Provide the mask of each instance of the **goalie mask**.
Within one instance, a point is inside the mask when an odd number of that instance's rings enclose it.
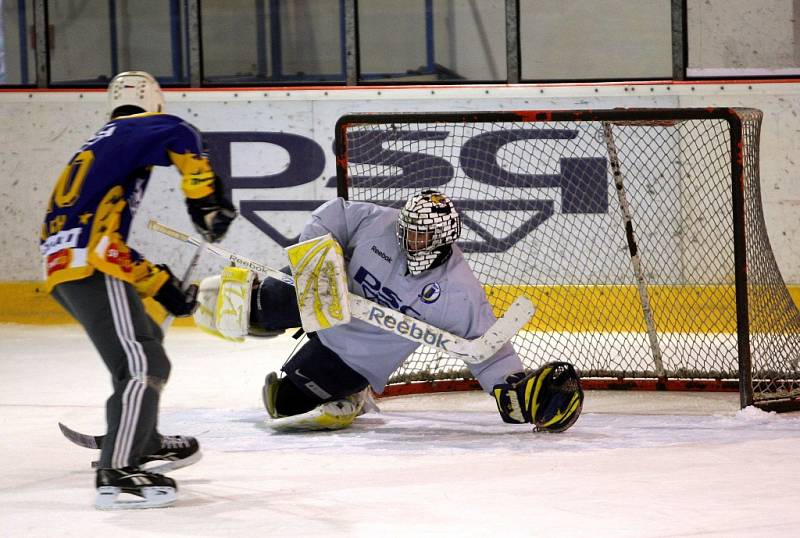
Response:
[[[119,74],[114,77],[109,85],[108,90],[109,109],[111,118],[142,112],[162,112],[165,104],[160,85],[153,76],[146,72],[140,71],[128,71]]]
[[[534,392],[530,395],[531,408],[530,410],[532,421],[538,431],[557,432],[563,432],[576,422],[581,412],[584,396],[580,383],[579,376],[571,364],[564,362],[552,362],[543,366],[536,372],[535,381],[530,389]]]
[[[460,218],[452,202],[442,193],[432,190],[426,190],[411,197],[401,210],[397,223],[397,234],[399,245],[406,255],[408,271],[414,276],[443,263],[451,254],[451,245],[459,238],[461,230]]]

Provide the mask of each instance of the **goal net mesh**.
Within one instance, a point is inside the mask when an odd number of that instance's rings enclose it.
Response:
[[[337,124],[337,157],[340,194],[352,200],[365,200],[399,208],[410,195],[426,187],[441,190],[453,200],[464,221],[460,245],[499,317],[520,293],[531,298],[538,311],[512,342],[527,369],[558,359],[575,364],[583,378],[623,382],[649,379],[674,380],[720,388],[720,382],[745,380],[748,403],[800,395],[800,317],[779,271],[769,244],[761,203],[758,170],[760,112],[755,110],[675,110],[535,113],[411,114],[347,116]],[[460,360],[422,347],[391,377],[390,384],[472,378]]]

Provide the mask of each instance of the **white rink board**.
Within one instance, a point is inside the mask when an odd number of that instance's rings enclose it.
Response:
[[[373,112],[656,107],[735,106],[757,107],[765,112],[762,141],[761,170],[766,219],[772,245],[786,281],[800,284],[800,254],[790,240],[797,232],[800,185],[793,159],[800,151],[800,139],[793,134],[800,131],[800,85],[787,83],[759,84],[744,83],[719,85],[586,85],[494,87],[490,86],[301,90],[288,89],[221,91],[166,90],[168,111],[184,117],[210,136],[231,133],[253,137],[297,135],[317,148],[321,160],[312,177],[292,173],[289,186],[275,186],[293,163],[286,149],[269,142],[230,142],[225,165],[233,176],[257,178],[246,187],[233,189],[236,205],[268,204],[268,208],[251,210],[251,220],[242,217],[235,222],[225,242],[226,248],[276,266],[286,264],[282,246],[264,232],[266,226],[287,240],[297,235],[314,206],[337,195],[331,179],[336,175],[332,149],[335,121],[346,113]],[[37,239],[47,197],[57,175],[74,150],[105,121],[105,95],[101,92],[48,92],[0,91],[0,114],[5,127],[0,133],[0,155],[6,173],[1,176],[0,203],[4,218],[0,241],[6,259],[0,268],[0,281],[35,280],[41,276]],[[177,173],[169,169],[156,169],[131,235],[131,244],[156,262],[164,262],[181,271],[191,251],[145,229],[146,220],[153,217],[181,230],[192,230],[184,210]],[[197,275],[216,273],[223,264],[207,255]]]

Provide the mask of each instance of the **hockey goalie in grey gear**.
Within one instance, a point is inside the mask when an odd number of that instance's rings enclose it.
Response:
[[[461,219],[452,202],[441,192],[427,190],[410,197],[401,211],[367,202],[349,202],[337,197],[318,208],[299,236],[302,241],[330,233],[342,247],[347,271],[348,291],[468,339],[480,337],[496,320],[484,291],[455,242],[461,234]],[[350,322],[310,334],[307,342],[282,366],[283,377],[269,373],[264,389],[264,402],[271,418],[304,429],[334,429],[349,426],[361,410],[363,404],[362,391],[369,386],[377,393],[382,392],[389,377],[415,350],[420,344],[355,319]],[[484,390],[495,398],[502,419],[511,423],[532,423],[544,430],[561,432],[573,424],[580,412],[583,396],[575,370],[567,363],[527,374],[511,343],[507,342],[492,357],[478,364],[467,365]],[[267,333],[300,326],[300,316],[293,287],[267,278],[258,284],[252,296],[250,322],[252,334]],[[307,414],[310,420],[284,421],[279,419]]]

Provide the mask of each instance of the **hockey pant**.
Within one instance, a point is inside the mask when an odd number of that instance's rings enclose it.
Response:
[[[345,364],[339,356],[322,344],[315,334],[311,333],[303,346],[280,368],[287,375],[282,380],[276,396],[276,409],[279,414],[289,416],[307,412],[323,403],[341,399],[361,391],[368,386],[367,380],[360,374]],[[250,324],[267,331],[295,328],[301,326],[300,315],[294,288],[275,279],[264,279],[252,295]]]
[[[90,277],[57,285],[52,292],[54,297],[84,328],[111,374],[113,387],[113,393],[106,403],[107,432],[101,451],[99,466],[103,468],[119,468],[137,465],[141,456],[155,452],[160,448],[160,437],[157,431],[157,423],[160,393],[170,374],[170,363],[162,346],[163,334],[160,328],[146,312],[142,302],[132,285],[95,270]]]

